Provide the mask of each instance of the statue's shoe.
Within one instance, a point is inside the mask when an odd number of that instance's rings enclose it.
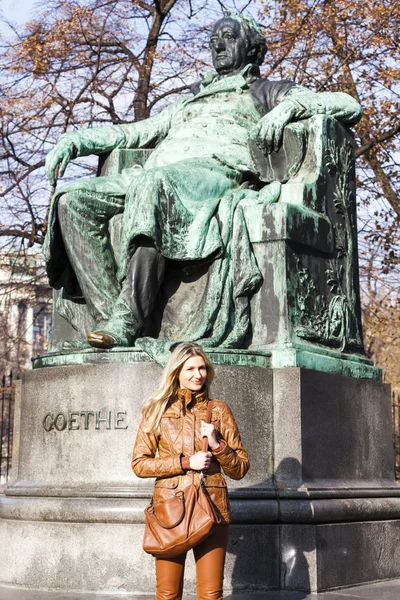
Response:
[[[87,339],[89,344],[93,347],[104,349],[110,349],[117,346],[131,346],[130,340],[128,337],[116,335],[116,334],[106,331],[94,331],[88,333]]]

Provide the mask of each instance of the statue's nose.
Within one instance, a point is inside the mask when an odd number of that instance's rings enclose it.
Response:
[[[217,39],[215,46],[216,51],[219,52],[225,49],[225,44],[223,39],[222,38],[218,38],[220,39]]]

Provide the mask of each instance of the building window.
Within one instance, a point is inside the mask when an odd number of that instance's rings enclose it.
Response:
[[[51,321],[51,311],[47,305],[40,305],[33,308],[33,323],[32,334],[33,356],[44,352],[47,350],[50,337]]]
[[[27,321],[27,305],[23,302],[18,302],[18,311],[17,334],[19,341],[20,339],[25,337],[26,330],[27,326],[26,319]]]

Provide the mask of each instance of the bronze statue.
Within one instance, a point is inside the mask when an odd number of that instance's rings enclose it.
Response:
[[[143,167],[136,165],[115,176],[82,179],[59,188],[53,200],[45,249],[50,284],[69,298],[85,301],[93,321],[93,327],[86,333],[89,344],[96,347],[132,346],[143,335],[146,321],[151,313],[169,261],[181,261],[184,265],[210,263],[208,281],[200,311],[188,316],[178,341],[197,340],[209,347],[241,347],[249,325],[249,300],[262,278],[254,257],[239,206],[246,192],[251,197],[260,187],[250,150],[249,140],[253,140],[268,154],[280,148],[285,125],[320,113],[330,115],[349,125],[360,119],[361,109],[357,102],[345,94],[317,94],[291,81],[271,81],[261,78],[259,69],[267,49],[264,35],[251,17],[229,13],[217,22],[210,35],[210,45],[215,71],[205,74],[189,95],[172,104],[155,116],[138,123],[89,129],[63,134],[46,159],[46,170],[53,184],[57,166],[62,176],[70,160],[76,157],[109,152],[115,149],[155,148]],[[122,212],[121,261],[118,271],[111,244],[108,226],[111,217]],[[264,202],[275,202],[279,196],[279,187],[272,184],[263,189]]]

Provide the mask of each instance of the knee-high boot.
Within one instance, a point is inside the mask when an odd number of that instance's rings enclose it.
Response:
[[[194,548],[194,552],[196,563],[196,600],[222,600],[223,596],[223,583],[225,559],[229,535],[229,525],[218,525],[211,535],[200,544]]]

